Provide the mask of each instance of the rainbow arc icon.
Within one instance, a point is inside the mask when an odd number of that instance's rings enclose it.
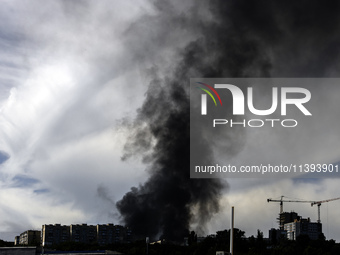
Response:
[[[200,89],[205,92],[211,97],[215,104],[216,107],[217,105],[217,104],[216,100],[214,96],[208,89],[210,89],[215,95],[218,99],[222,107],[222,102],[220,97],[216,90],[211,86],[207,84],[201,82],[197,82],[197,83],[202,85],[206,87],[207,88],[198,87],[196,88]],[[202,94],[201,101],[201,113],[202,115],[206,115],[207,113],[207,101],[206,94]]]

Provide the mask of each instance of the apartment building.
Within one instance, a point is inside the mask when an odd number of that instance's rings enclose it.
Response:
[[[72,224],[71,226],[70,224],[70,241],[74,242],[87,243],[93,243],[97,241],[97,230],[96,226],[93,226],[85,224],[75,224],[77,225]]]
[[[71,241],[71,242],[90,243],[97,243],[103,246],[108,244],[117,243],[128,243],[132,241],[132,234],[131,230],[123,226],[111,224],[96,225],[78,224],[73,224],[69,226],[61,226],[59,223],[54,225],[43,225],[42,228],[41,240],[42,246],[50,246],[64,242]]]
[[[20,234],[20,236],[15,237],[15,245],[33,246],[40,245],[41,233],[41,231],[35,230],[28,230]]]
[[[41,242],[42,246],[50,246],[54,244],[58,244],[64,242],[70,241],[70,226],[63,225],[59,224],[50,224],[48,225],[43,225],[42,227]]]

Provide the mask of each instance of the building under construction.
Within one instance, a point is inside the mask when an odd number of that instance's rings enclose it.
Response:
[[[270,239],[277,239],[284,237],[290,240],[296,240],[297,237],[301,235],[307,235],[311,240],[315,240],[319,238],[322,234],[322,224],[319,222],[311,222],[309,218],[305,219],[300,216],[295,212],[281,212],[278,219],[280,227],[279,229],[270,229],[269,234]]]
[[[287,235],[287,239],[292,240],[296,240],[297,237],[301,235],[306,235],[312,240],[316,240],[320,238],[322,234],[322,224],[317,222],[310,222],[310,218],[304,219],[302,217],[298,216],[299,217],[293,221],[295,222],[292,222],[284,224],[284,230],[286,231]]]
[[[285,224],[293,222],[298,219],[299,216],[298,215],[296,212],[283,212],[279,214],[279,218],[277,218],[277,219],[279,223],[279,228],[280,230],[284,230],[284,226]]]
[[[298,199],[292,199],[290,198],[286,199],[282,199],[285,197],[281,195],[280,199],[267,199],[267,202],[276,202],[280,203],[280,211],[279,216],[277,219],[279,223],[279,229],[270,229],[269,234],[270,239],[274,240],[274,239],[278,240],[280,237],[285,236],[290,240],[295,240],[300,235],[307,235],[310,239],[315,240],[319,238],[323,235],[322,230],[321,218],[320,213],[320,208],[323,203],[327,203],[333,201],[340,200],[340,197],[323,200],[317,201],[310,201]],[[318,218],[317,222],[311,222],[310,218],[304,219],[295,212],[283,212],[283,203],[288,203],[310,203],[311,206],[316,205],[318,206]]]

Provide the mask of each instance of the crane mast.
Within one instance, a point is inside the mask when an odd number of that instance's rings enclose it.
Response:
[[[322,203],[328,202],[340,199],[340,197],[336,198],[335,198],[319,201],[315,201],[311,203],[311,206],[316,205],[318,206],[318,218],[317,222],[320,223],[321,223],[320,212],[320,208]]]

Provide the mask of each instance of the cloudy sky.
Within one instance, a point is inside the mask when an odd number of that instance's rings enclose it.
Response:
[[[42,224],[105,223],[119,223],[120,217],[115,205],[131,187],[144,182],[149,174],[137,156],[122,162],[123,148],[130,131],[126,123],[135,117],[136,111],[142,104],[149,81],[147,69],[153,66],[170,66],[176,57],[174,53],[195,37],[196,29],[188,30],[171,15],[190,12],[193,8],[192,3],[185,4],[175,1],[173,5],[158,6],[149,1],[9,1],[3,0],[0,9],[0,197],[0,239],[13,241],[15,236],[28,229],[40,229]],[[223,192],[220,212],[209,221],[207,234],[229,227],[230,206],[234,204],[236,212],[236,227],[246,231],[247,236],[254,235],[259,228],[267,235],[267,229],[277,226],[276,218],[280,207],[277,203],[266,203],[267,198],[278,198],[282,195],[292,198],[311,200],[321,200],[340,196],[337,179],[318,179],[314,180],[298,179],[269,180],[255,179],[228,179],[229,186]],[[340,241],[340,220],[337,214],[340,207],[339,200],[321,205],[321,218],[326,237]],[[307,204],[287,204],[283,205],[286,211],[293,210],[316,221],[318,209]],[[210,20],[212,15],[205,16],[205,9],[195,12]],[[280,65],[277,72],[286,68]],[[333,159],[338,154],[332,150]],[[279,47],[280,55],[285,52]]]

